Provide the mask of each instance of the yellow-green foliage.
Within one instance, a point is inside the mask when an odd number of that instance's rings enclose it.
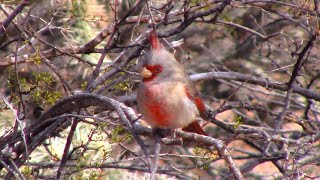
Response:
[[[236,124],[234,125],[234,129],[237,129],[239,126],[240,125],[243,123],[242,118],[241,116],[237,116],[236,119]]]
[[[20,86],[20,91],[30,95],[37,104],[46,105],[51,105],[55,103],[60,97],[61,99],[61,93],[57,91],[55,91],[55,79],[50,73],[46,72],[33,72],[29,75],[25,77],[18,77],[18,79],[16,75],[13,71],[9,73],[8,84],[8,86],[11,90],[13,96],[16,92],[18,92]]]
[[[36,49],[35,55],[28,59],[29,62],[33,62],[35,65],[39,66],[42,60],[42,59],[39,52],[40,52],[40,48],[38,46]]]
[[[54,78],[50,73],[46,72],[39,72],[41,73],[32,72],[32,76],[34,77],[34,82],[38,84],[39,85],[43,85],[47,86],[51,84],[53,82],[54,82],[55,79]]]
[[[200,155],[201,153],[202,148],[197,147],[193,149],[193,153],[196,155]]]
[[[31,166],[24,166],[21,171],[24,176],[26,177],[30,177],[32,175],[33,169]]]
[[[114,92],[116,93],[120,91],[127,91],[129,88],[129,82],[125,82],[117,84],[114,88],[115,91]]]
[[[113,128],[112,134],[111,132],[109,142],[110,144],[124,142],[126,140],[130,140],[131,138],[131,134],[125,133],[124,133],[125,131],[122,126],[117,126],[114,130]]]
[[[202,159],[203,161],[203,168],[205,169],[209,169],[209,167],[211,163],[219,158],[219,156],[216,151],[212,151],[206,150],[206,152],[203,157]]]
[[[220,157],[219,156],[217,153],[217,151],[212,151],[208,149],[204,148],[197,147],[193,149],[193,153],[198,157],[200,157],[196,160],[200,160],[198,161],[203,162],[201,164],[204,169],[209,169],[211,163]]]
[[[19,77],[17,80],[17,77],[15,73],[13,72],[15,71],[9,71],[8,81],[7,82],[8,86],[13,92],[18,91],[18,87],[20,86],[20,90],[23,92],[28,92],[32,88],[31,84],[27,83],[27,79],[24,77]]]
[[[85,90],[88,84],[88,81],[86,81],[82,83],[81,84],[80,86],[82,90]]]
[[[54,90],[51,86],[55,85],[54,84],[55,79],[54,78],[50,73],[46,72],[42,72],[38,73],[34,72],[32,74],[33,78],[31,83],[36,87],[35,89],[30,92],[32,93],[30,93],[32,97],[37,103],[42,104],[49,105],[53,105],[61,96],[60,92],[54,91]]]

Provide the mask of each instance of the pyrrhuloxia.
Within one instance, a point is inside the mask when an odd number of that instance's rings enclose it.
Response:
[[[197,116],[206,117],[206,110],[202,100],[198,97],[196,92],[186,74],[183,67],[163,45],[157,37],[156,33],[153,30],[150,34],[149,39],[151,46],[151,50],[146,56],[141,73],[143,79],[139,85],[137,97],[138,109],[143,116],[145,121],[154,128],[169,129],[181,128],[185,131],[197,133],[205,136],[206,134],[196,120]]]

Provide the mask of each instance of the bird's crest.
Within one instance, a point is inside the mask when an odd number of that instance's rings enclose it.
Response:
[[[156,33],[155,30],[151,30],[150,34],[149,35],[149,41],[152,49],[154,50],[158,50],[162,48],[163,46],[159,39],[158,38]]]

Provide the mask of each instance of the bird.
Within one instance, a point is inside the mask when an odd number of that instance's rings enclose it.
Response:
[[[195,133],[208,136],[199,124],[197,120],[199,116],[205,119],[209,117],[204,104],[188,77],[182,64],[178,62],[174,55],[165,48],[158,38],[155,30],[151,30],[149,37],[150,46],[151,48],[144,57],[140,74],[142,79],[138,86],[137,95],[137,104],[138,110],[142,115],[144,120],[154,129],[173,129],[182,128],[183,131]]]

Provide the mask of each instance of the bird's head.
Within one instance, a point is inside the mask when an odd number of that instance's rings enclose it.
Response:
[[[144,82],[148,82],[157,79],[165,79],[169,77],[179,76],[184,74],[184,71],[182,66],[175,58],[172,53],[169,52],[160,41],[157,36],[155,32],[156,31],[151,31],[149,37],[149,38],[151,49],[146,55],[144,64],[140,74],[143,79]]]

